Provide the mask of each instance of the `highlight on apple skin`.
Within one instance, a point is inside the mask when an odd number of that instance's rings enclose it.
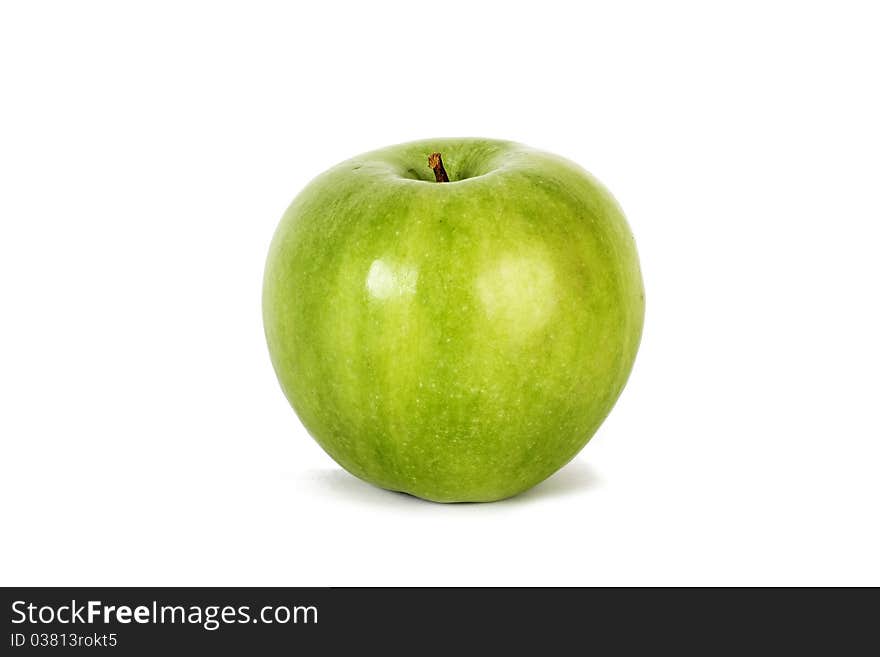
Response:
[[[263,321],[272,363],[285,395],[310,434],[333,459],[352,474],[377,486],[440,502],[491,501],[510,497],[539,483],[570,461],[585,445],[609,413],[627,381],[639,345],[644,317],[644,292],[635,242],[620,207],[596,179],[569,160],[512,142],[484,139],[435,139],[401,144],[361,155],[336,166],[314,179],[295,199],[282,218],[269,249],[263,288]]]

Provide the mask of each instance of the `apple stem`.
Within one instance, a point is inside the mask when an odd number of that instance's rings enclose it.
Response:
[[[436,182],[450,182],[446,171],[443,165],[441,154],[437,152],[433,152],[428,159],[428,164],[434,171]]]

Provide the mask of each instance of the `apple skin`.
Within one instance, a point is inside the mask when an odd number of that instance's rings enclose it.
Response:
[[[579,453],[610,411],[630,374],[640,340],[644,314],[644,292],[634,239],[619,206],[596,179],[568,160],[515,143],[483,139],[434,139],[392,146],[345,161],[311,181],[286,211],[272,241],[265,271],[263,297],[264,323],[271,359],[282,389],[309,433],[336,462],[355,476],[381,487],[440,502],[491,501],[514,496],[548,477]],[[437,183],[426,159],[434,150],[441,153],[451,182]]]

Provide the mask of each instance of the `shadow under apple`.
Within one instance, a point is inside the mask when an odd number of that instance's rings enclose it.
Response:
[[[362,481],[340,468],[310,470],[307,475],[307,480],[324,494],[356,502],[382,505],[405,504],[434,504],[406,493],[385,490]],[[593,467],[587,463],[575,460],[538,485],[511,498],[486,504],[490,506],[498,505],[511,506],[585,493],[596,488],[601,484],[601,480]],[[458,503],[444,506],[481,506],[485,503]]]

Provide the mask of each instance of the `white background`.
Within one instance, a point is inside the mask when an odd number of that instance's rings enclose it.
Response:
[[[880,178],[880,21],[872,3],[757,3],[377,2],[226,3],[6,2],[0,12],[0,430],[0,583],[10,585],[880,584],[880,426],[878,422]],[[644,341],[630,382],[613,414],[577,459],[546,483],[512,500],[488,505],[437,505],[376,489],[342,472],[303,431],[274,379],[262,333],[260,295],[263,261],[274,227],[292,197],[321,170],[363,151],[416,138],[470,135],[513,139],[570,157],[601,178],[623,204],[640,248],[648,302]]]

